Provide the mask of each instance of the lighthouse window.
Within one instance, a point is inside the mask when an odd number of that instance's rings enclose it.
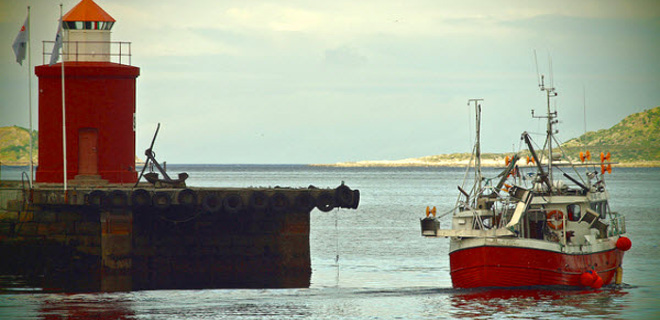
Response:
[[[101,22],[100,21],[101,25],[100,29],[105,30],[110,30],[112,27],[114,23],[115,22]]]
[[[65,29],[76,30],[84,29],[83,28],[83,22],[81,21],[65,21],[64,26]]]

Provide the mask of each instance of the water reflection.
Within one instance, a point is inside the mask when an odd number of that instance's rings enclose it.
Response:
[[[506,317],[516,318],[523,315],[529,319],[556,318],[560,317],[575,318],[610,318],[619,316],[624,307],[621,300],[616,298],[628,293],[619,287],[608,287],[601,290],[586,290],[565,288],[560,290],[549,288],[507,289],[491,289],[463,290],[451,296],[451,316],[459,318],[483,319],[494,317]]]
[[[50,294],[45,296],[41,304],[39,311],[40,318],[49,320],[62,319],[127,319],[131,318],[135,315],[131,308],[132,302],[124,297],[119,297],[115,295],[111,297],[103,294]]]

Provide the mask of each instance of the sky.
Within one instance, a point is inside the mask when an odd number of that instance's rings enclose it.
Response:
[[[158,122],[162,125],[154,148],[158,160],[173,163],[202,163],[299,164],[370,160],[391,160],[447,153],[470,152],[474,137],[474,110],[466,104],[469,98],[482,98],[482,152],[505,152],[519,149],[521,132],[543,133],[545,122],[531,117],[531,110],[545,112],[545,96],[538,86],[537,68],[557,88],[558,96],[552,103],[559,115],[559,139],[565,141],[590,131],[612,127],[626,116],[660,105],[660,1],[565,0],[547,1],[415,1],[322,1],[112,0],[94,0],[117,21],[112,30],[112,41],[132,41],[132,65],[141,68],[137,83],[137,155],[148,147]],[[33,67],[42,64],[42,40],[54,41],[61,2],[65,13],[79,1],[18,1],[0,0],[0,126],[18,125],[28,128],[28,67],[16,64],[11,45],[25,18],[27,5],[31,6],[33,127],[37,129],[37,81]]]

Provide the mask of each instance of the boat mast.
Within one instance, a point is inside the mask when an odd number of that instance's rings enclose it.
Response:
[[[475,154],[475,177],[477,181],[477,188],[475,194],[475,200],[477,195],[481,190],[482,184],[481,162],[480,139],[480,133],[481,111],[481,106],[479,102],[485,99],[468,99],[468,107],[474,101],[476,120],[476,131]]]
[[[556,116],[557,118],[557,112],[551,112],[550,101],[551,97],[556,97],[557,95],[553,86],[546,87],[544,83],[544,77],[545,76],[541,75],[541,83],[539,84],[540,90],[546,92],[547,106],[547,116],[534,116],[534,110],[532,110],[532,118],[547,118],[547,138],[546,142],[548,147],[548,179],[551,183],[553,181],[552,174],[553,151],[552,142],[553,138],[552,137],[554,133],[553,124],[557,123]]]

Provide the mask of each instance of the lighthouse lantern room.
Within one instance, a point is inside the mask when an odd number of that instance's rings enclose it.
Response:
[[[63,37],[63,57],[65,61],[110,61],[110,52],[111,38],[110,31],[116,20],[91,0],[84,0],[62,17],[64,30]]]
[[[39,163],[36,174],[36,183],[62,183],[64,172],[63,127],[66,131],[66,150],[67,180],[90,181],[106,181],[110,183],[135,183],[137,179],[135,167],[135,123],[136,101],[136,79],[139,75],[139,68],[121,63],[121,56],[130,62],[130,42],[112,43],[109,32],[116,21],[92,0],[83,0],[63,16],[63,31],[62,62],[52,65],[45,64],[34,68],[39,81]],[[111,52],[115,44],[119,44],[119,53]],[[121,46],[127,44],[129,48],[122,53]],[[63,108],[65,112],[66,126],[63,125]],[[110,61],[119,56],[119,64]]]

